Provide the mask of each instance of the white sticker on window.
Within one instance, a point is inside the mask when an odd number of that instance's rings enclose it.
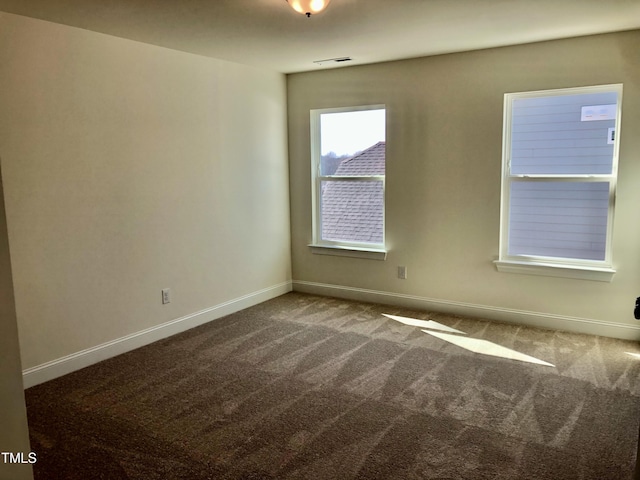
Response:
[[[617,104],[608,104],[606,105],[583,106],[581,109],[581,121],[592,121],[611,120],[615,120],[616,116]]]

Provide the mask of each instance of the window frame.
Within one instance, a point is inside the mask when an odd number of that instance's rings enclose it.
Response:
[[[494,262],[499,272],[519,273],[603,281],[611,281],[616,271],[613,265],[613,253],[612,249],[614,214],[617,179],[623,84],[601,85],[512,93],[505,93],[504,98],[503,124],[502,178],[501,189],[499,259]],[[611,174],[511,174],[512,116],[512,107],[515,99],[552,97],[603,92],[617,92],[615,131]],[[509,229],[511,184],[518,182],[607,182],[609,186],[609,196],[606,239],[604,260],[593,260],[533,255],[510,255],[508,251],[509,247]]]
[[[385,131],[387,120],[387,110],[384,104],[367,105],[314,109],[310,111],[311,178],[312,194],[312,243],[308,245],[313,253],[319,254],[354,257],[381,260],[385,260],[387,251],[385,239],[386,199],[385,195],[386,169],[385,165],[385,175],[365,176],[349,176],[321,175],[321,115],[326,114],[356,112],[372,110],[385,110]],[[321,186],[323,181],[348,181],[381,182],[383,199],[382,242],[378,243],[332,240],[326,240],[322,238],[322,190]]]

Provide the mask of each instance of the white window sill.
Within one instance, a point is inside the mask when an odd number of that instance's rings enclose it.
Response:
[[[387,252],[383,249],[352,247],[342,246],[324,245],[310,244],[309,246],[313,254],[339,256],[379,260],[385,260]]]
[[[548,263],[521,262],[510,260],[496,260],[494,262],[499,272],[523,274],[559,277],[606,282],[611,282],[616,271],[612,268],[583,266],[568,265]]]

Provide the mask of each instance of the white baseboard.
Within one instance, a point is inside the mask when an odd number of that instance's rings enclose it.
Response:
[[[560,330],[636,341],[640,340],[640,326],[615,323],[583,318],[481,305],[409,295],[335,285],[293,280],[293,291],[369,302],[472,317],[478,317],[492,320],[556,330]]]
[[[23,378],[24,388],[28,388],[64,375],[96,363],[182,332],[238,311],[277,297],[292,291],[292,282],[288,281],[223,303],[189,315],[122,337],[28,369],[23,370]]]

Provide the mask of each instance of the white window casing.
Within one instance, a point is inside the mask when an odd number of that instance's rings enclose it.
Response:
[[[322,172],[321,151],[322,129],[322,115],[338,113],[363,112],[370,110],[385,110],[385,105],[369,105],[363,106],[310,110],[310,126],[311,152],[313,241],[309,246],[313,253],[320,254],[382,260],[386,258],[384,234],[384,204],[385,176],[384,172],[350,172],[346,174],[340,174],[340,170],[327,174]],[[339,223],[338,233],[328,227],[329,221],[335,222],[338,217],[342,219]],[[355,189],[359,192],[356,199],[353,194],[349,197],[346,193]],[[367,218],[363,218],[362,210],[368,207]],[[385,152],[385,145],[383,140],[381,148]]]
[[[611,281],[614,273],[612,243],[618,156],[621,120],[622,84],[505,94],[504,115],[500,242],[499,259],[495,262],[499,271],[606,281]]]

